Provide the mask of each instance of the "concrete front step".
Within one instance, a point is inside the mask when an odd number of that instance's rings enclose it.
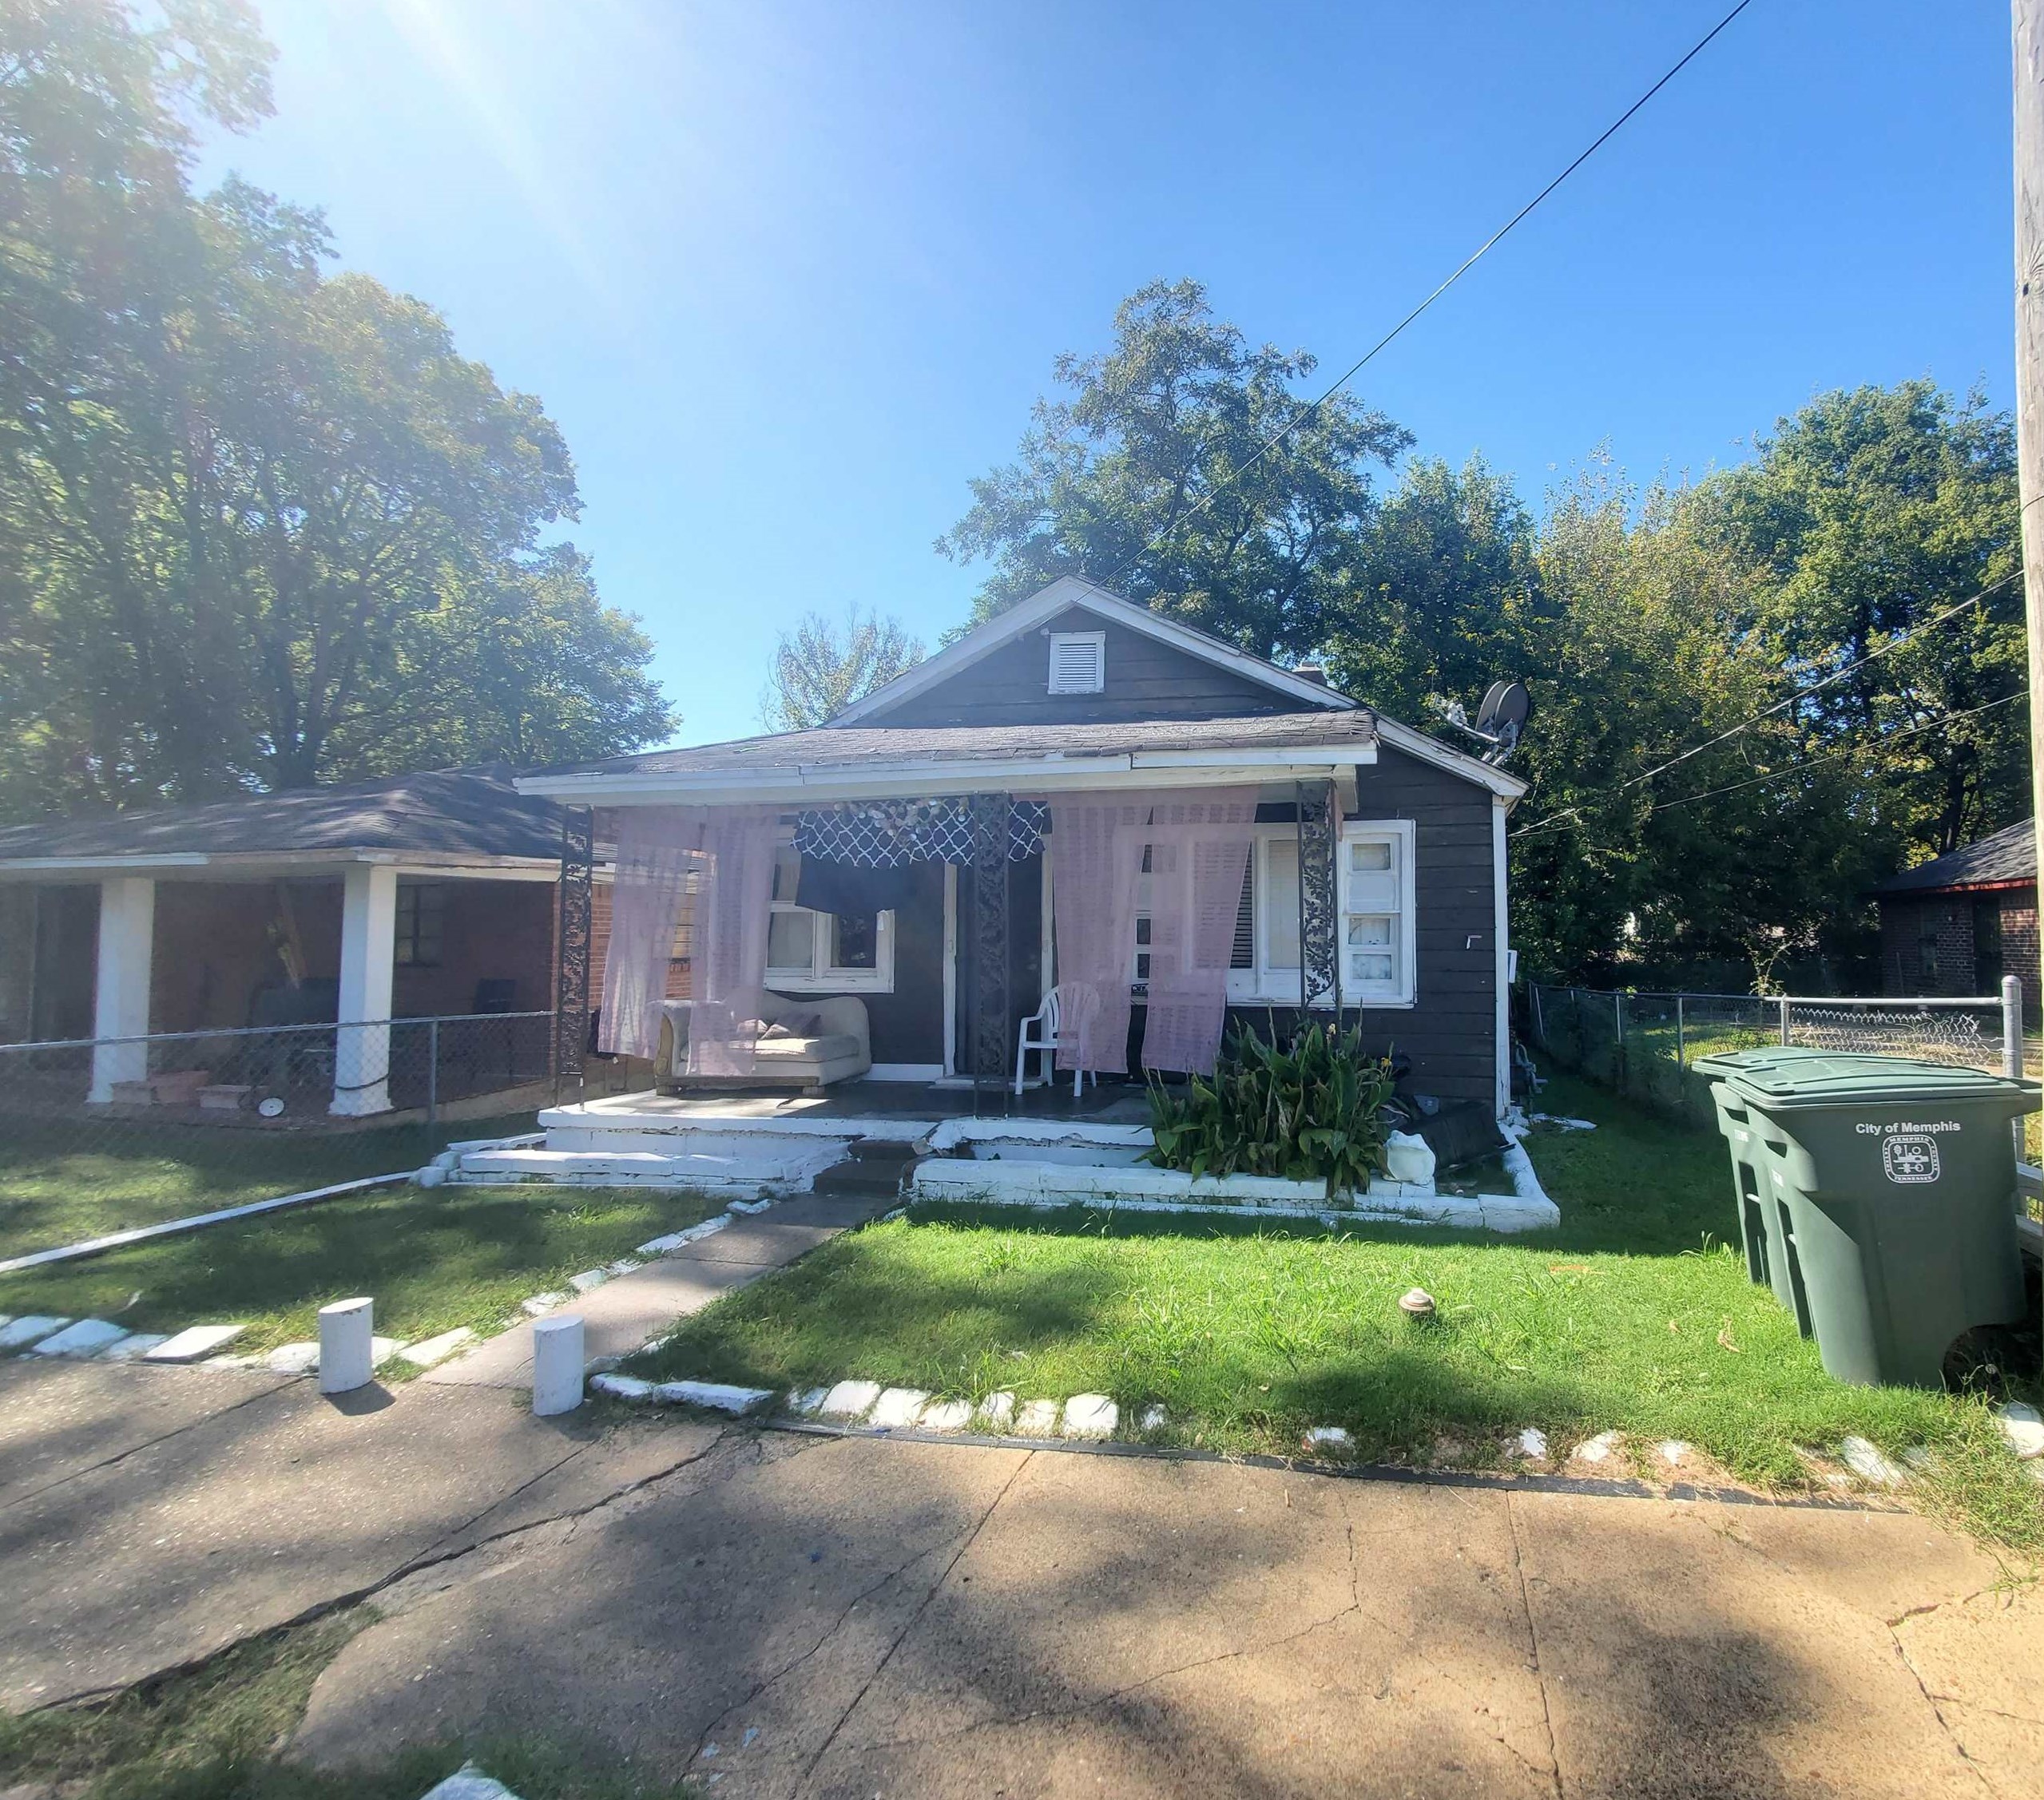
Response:
[[[573,1185],[685,1187],[712,1191],[756,1192],[764,1187],[806,1187],[816,1173],[836,1159],[836,1146],[776,1147],[742,1156],[645,1152],[522,1149],[472,1152],[463,1155],[451,1179],[455,1182],[476,1184],[540,1180]]]
[[[903,1192],[906,1172],[917,1159],[911,1156],[898,1156],[891,1158],[854,1158],[836,1164],[817,1174],[811,1191],[820,1195],[847,1195],[890,1199]]]

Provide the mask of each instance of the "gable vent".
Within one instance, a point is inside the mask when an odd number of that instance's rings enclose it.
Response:
[[[1053,694],[1100,692],[1104,689],[1105,659],[1105,632],[1054,632],[1050,635],[1048,692]]]

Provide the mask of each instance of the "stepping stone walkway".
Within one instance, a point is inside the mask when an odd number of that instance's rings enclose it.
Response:
[[[584,1320],[585,1357],[592,1362],[633,1355],[721,1295],[748,1285],[843,1231],[867,1221],[892,1201],[886,1197],[817,1195],[779,1200],[756,1216],[735,1217],[728,1212],[641,1244],[634,1256],[605,1267],[605,1280],[583,1292],[534,1296],[520,1309],[529,1317],[564,1308]],[[530,1324],[522,1318],[501,1334],[469,1346],[424,1372],[421,1378],[430,1382],[514,1388],[530,1387],[532,1338]]]

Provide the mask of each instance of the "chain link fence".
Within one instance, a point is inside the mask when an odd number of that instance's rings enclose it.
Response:
[[[2006,1074],[2039,1072],[2038,1052],[2022,1035],[2021,984],[2010,980],[1998,997],[1856,998],[1601,990],[1529,983],[1523,1022],[1530,1043],[1556,1061],[1669,1117],[1701,1128],[1716,1128],[1709,1082],[1693,1066],[1706,1055],[1777,1045],[1903,1057]],[[2022,1124],[2022,1156],[2034,1165],[2039,1155],[2040,1119],[2034,1114]],[[2044,1216],[2037,1193],[2025,1187],[2030,1215]]]
[[[1715,1126],[1708,1081],[1693,1070],[1697,1060],[1708,1055],[1776,1045],[1903,1057],[2003,1073],[2023,1068],[2020,995],[1971,997],[1931,997],[1878,999],[1599,990],[1535,984],[1527,987],[1527,1021],[1531,1042],[1557,1061],[1654,1109],[1701,1127]]]
[[[0,1259],[117,1231],[423,1165],[450,1141],[534,1130],[534,1112],[556,1100],[554,1013],[521,1012],[231,1029],[0,1045]]]

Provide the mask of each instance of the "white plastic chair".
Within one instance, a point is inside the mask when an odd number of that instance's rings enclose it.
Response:
[[[1058,984],[1046,993],[1038,1013],[1022,1021],[1019,1025],[1014,1092],[1018,1096],[1023,1092],[1027,1055],[1034,1050],[1046,1058],[1042,1072],[1046,1080],[1055,1083],[1054,1053],[1066,1044],[1083,1049],[1093,1021],[1101,1005],[1097,990],[1090,983],[1070,981]],[[1082,1066],[1074,1069],[1074,1096],[1082,1092],[1086,1072]],[[1030,1027],[1040,1027],[1040,1035],[1031,1037]]]

